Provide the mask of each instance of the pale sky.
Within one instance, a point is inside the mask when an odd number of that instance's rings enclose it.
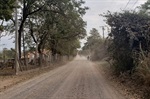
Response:
[[[87,31],[89,32],[93,27],[99,29],[99,26],[101,26],[105,25],[104,18],[98,15],[101,14],[106,13],[108,10],[112,12],[118,12],[122,10],[133,10],[138,6],[142,4],[148,0],[138,0],[138,3],[137,0],[130,0],[130,2],[126,8],[126,6],[129,0],[85,0],[86,4],[84,4],[90,8],[87,12],[85,16],[83,18],[86,22],[87,20]]]
[[[86,2],[85,6],[88,6],[90,8],[87,12],[85,16],[82,18],[87,22],[87,26],[86,29],[89,34],[89,31],[93,28],[94,28],[98,29],[101,35],[102,35],[102,31],[100,27],[101,26],[107,25],[106,24],[103,20],[104,20],[104,18],[98,15],[101,14],[106,13],[108,10],[112,12],[116,12],[116,11],[118,12],[122,10],[131,10],[136,9],[134,8],[146,2],[148,0],[130,0],[130,1],[127,7],[126,6],[129,0],[83,0]],[[8,40],[11,38],[9,37],[3,37],[5,38],[1,38],[0,45],[0,50],[5,47],[10,48],[14,48],[14,43],[12,43],[12,40]],[[85,41],[86,40],[82,40],[82,46]],[[108,33],[104,34],[107,35],[107,34]],[[139,2],[136,2],[137,1]]]

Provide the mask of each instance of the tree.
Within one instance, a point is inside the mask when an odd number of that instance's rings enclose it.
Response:
[[[97,45],[98,44],[102,42],[102,39],[97,29],[95,28],[94,28],[90,31],[90,35],[87,39],[87,42],[86,42],[84,47],[82,48],[85,49],[87,50],[87,49],[91,52]]]
[[[142,5],[141,4],[140,11],[139,12],[143,14],[150,14],[149,10],[150,8],[150,0],[146,0],[148,1]]]

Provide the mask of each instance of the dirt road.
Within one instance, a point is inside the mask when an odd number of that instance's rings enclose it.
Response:
[[[107,83],[107,81],[103,78],[101,74],[95,67],[93,63],[87,60],[85,59],[87,58],[77,56],[73,61],[63,66],[49,72],[41,75],[35,78],[31,79],[30,80],[15,86],[5,91],[0,93],[0,99],[125,99],[122,95],[111,86]]]

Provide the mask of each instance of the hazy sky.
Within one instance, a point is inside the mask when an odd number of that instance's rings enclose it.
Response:
[[[126,6],[129,0],[85,0],[86,4],[84,5],[87,6],[90,8],[87,12],[85,16],[83,18],[86,22],[87,20],[87,26],[86,28],[88,32],[93,28],[97,28],[102,35],[102,31],[100,27],[101,26],[106,25],[104,21],[103,22],[104,18],[98,15],[106,12],[108,11],[108,10],[112,12],[116,12],[116,11],[118,12],[122,10],[131,10],[136,9],[134,8],[142,4],[148,0],[130,0],[130,2],[126,8]],[[13,47],[14,49],[14,43],[13,45],[12,40],[8,40],[11,38],[9,37],[4,37],[6,38],[2,38],[0,42],[0,50],[5,47],[9,48]],[[84,42],[86,41],[81,41]],[[136,2],[137,1],[139,2]]]

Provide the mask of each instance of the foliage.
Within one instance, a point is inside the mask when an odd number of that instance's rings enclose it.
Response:
[[[13,8],[15,8],[14,4],[15,6],[15,1],[17,0],[0,0],[0,20],[6,20],[7,21],[12,18],[12,14],[14,10]]]
[[[130,70],[134,70],[135,66],[140,62],[138,62],[139,54],[141,52],[140,48],[141,49],[145,52],[146,55],[148,51],[149,53],[150,41],[149,27],[150,20],[149,22],[150,18],[147,15],[133,12],[126,11],[122,13],[112,13],[114,14],[109,13],[106,15],[105,16],[107,20],[107,24],[111,27],[111,32],[109,35],[111,39],[111,44],[110,42],[108,50],[110,53],[110,57],[114,60],[114,64],[115,68],[118,73]]]
[[[150,79],[149,81],[150,77],[150,58],[149,45],[148,47],[148,51],[143,50],[141,47],[140,51],[141,52],[137,54],[139,54],[139,58],[138,59],[137,58],[138,62],[136,70],[137,74],[139,77],[140,78],[143,80],[144,84],[148,85],[149,87],[150,83]],[[139,13],[141,14],[145,14],[144,15],[149,17],[150,13],[149,11],[150,7],[150,0],[147,0],[147,2],[145,4],[141,5]],[[149,27],[148,27],[144,29],[146,30],[144,31],[149,31]],[[149,34],[145,35],[147,36],[147,39],[149,39]],[[145,97],[150,97],[149,94]]]
[[[87,49],[91,51],[96,47],[94,46],[98,46],[96,45],[102,42],[102,39],[97,29],[95,28],[93,28],[90,32],[90,36],[87,37],[87,41],[84,46],[83,48],[84,49],[82,50]]]
[[[41,49],[45,48],[51,50],[54,56],[57,53],[61,54],[69,52],[67,51],[68,47],[71,48],[72,48],[72,46],[69,42],[75,43],[78,39],[82,38],[86,35],[86,31],[84,28],[86,25],[87,24],[83,21],[82,16],[87,8],[82,8],[83,11],[79,12],[78,11],[77,9],[81,8],[80,5],[81,5],[80,2],[75,2],[71,3],[71,0],[67,0],[66,5],[59,6],[64,8],[61,10],[63,11],[56,13],[52,11],[47,11],[46,13],[41,11],[39,14],[33,15],[32,14],[31,20],[34,20],[29,22],[31,27],[29,27],[31,36],[32,37],[34,42],[38,44],[38,51],[40,52]],[[76,49],[76,47],[74,46],[72,50]],[[60,4],[63,3],[64,1],[62,2],[62,1],[58,3]],[[66,43],[64,47],[64,42]],[[58,46],[62,46],[61,48]],[[63,14],[64,13],[66,14]]]
[[[80,48],[80,44],[79,40],[75,39],[75,40],[68,41],[66,40],[60,40],[58,41],[56,49],[58,53],[62,55],[66,55],[70,56],[71,55],[75,55],[78,47],[79,48]]]
[[[2,25],[3,25],[3,21],[7,21],[12,18],[12,14],[14,11],[15,5],[14,7],[16,0],[0,0],[0,21],[2,21],[2,22],[0,26],[0,30],[3,30],[3,26]]]
[[[142,5],[141,5],[139,13],[140,12],[141,13],[150,14],[149,10],[150,8],[150,0],[146,0],[148,1]]]
[[[0,59],[4,59],[5,56],[5,59],[10,59],[15,57],[15,52],[12,50],[11,50],[4,48],[5,49],[1,52],[0,53]]]

